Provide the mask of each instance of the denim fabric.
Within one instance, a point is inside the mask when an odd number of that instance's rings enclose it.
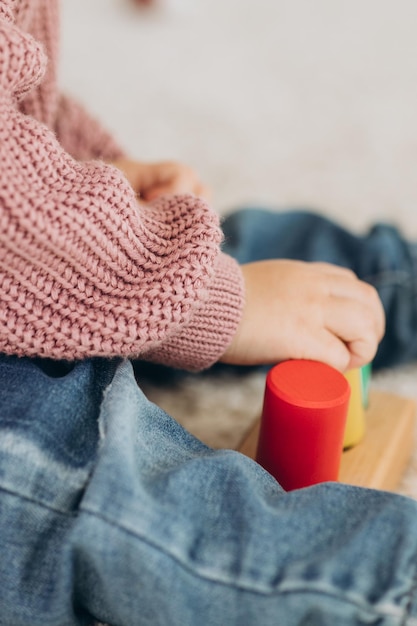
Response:
[[[144,397],[135,380],[131,362],[95,359],[71,364],[0,356],[0,624],[7,626],[68,626],[89,624],[94,619],[116,626],[351,626],[365,624],[384,626],[417,626],[417,502],[398,495],[328,483],[288,493],[256,463],[236,452],[212,450],[186,432],[178,423]],[[254,226],[262,212],[248,222],[255,237],[259,235]],[[229,231],[233,218],[225,224],[229,245],[233,241]]]

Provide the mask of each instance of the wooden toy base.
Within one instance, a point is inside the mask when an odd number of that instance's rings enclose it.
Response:
[[[366,434],[362,441],[357,445],[343,452],[339,476],[339,481],[347,484],[391,491],[395,490],[410,458],[414,444],[414,433],[416,406],[413,400],[385,392],[370,390],[369,407],[366,412]],[[260,424],[260,419],[255,424],[238,447],[239,451],[251,458],[255,458]]]

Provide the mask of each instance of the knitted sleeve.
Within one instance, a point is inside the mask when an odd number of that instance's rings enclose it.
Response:
[[[234,261],[220,252],[221,233],[217,218],[203,201],[192,196],[166,196],[150,205],[138,204],[134,193],[120,171],[99,161],[77,162],[63,149],[54,133],[18,108],[19,99],[41,80],[46,62],[42,48],[28,35],[0,17],[0,351],[9,354],[46,356],[58,359],[75,359],[93,356],[141,356],[179,367],[199,369],[209,366],[221,356],[235,333],[243,304],[241,271]]]

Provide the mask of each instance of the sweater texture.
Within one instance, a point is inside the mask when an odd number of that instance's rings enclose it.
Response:
[[[58,3],[54,0],[0,0],[0,352],[71,360],[89,357],[137,357],[191,370],[203,369],[217,361],[230,343],[238,325],[243,305],[243,283],[240,268],[234,260],[220,251],[222,236],[217,216],[203,200],[191,195],[166,196],[148,204],[140,203],[125,177],[118,169],[105,163],[125,153],[108,132],[76,102],[58,92],[56,74],[59,38]]]

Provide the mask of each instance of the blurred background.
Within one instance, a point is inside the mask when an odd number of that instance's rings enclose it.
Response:
[[[223,213],[242,203],[253,202],[275,206],[309,205],[360,228],[375,219],[395,219],[417,234],[417,178],[415,171],[417,160],[417,3],[413,0],[314,0],[157,0],[151,8],[138,8],[129,0],[63,0],[62,84],[66,89],[80,97],[112,129],[129,153],[141,159],[175,158],[193,166],[213,189],[216,208]]]
[[[127,151],[140,160],[176,159],[193,166],[213,191],[213,204],[221,214],[248,203],[279,208],[301,206],[314,208],[358,231],[378,220],[394,222],[417,240],[417,3],[413,0],[225,0],[158,0],[150,7],[138,8],[131,0],[63,0],[61,87],[79,97],[114,133]],[[150,396],[204,439],[206,429],[217,429],[211,445],[232,445],[239,424],[244,427],[260,413],[265,377],[253,375],[238,383],[218,381],[214,386],[191,377],[174,397],[172,390],[148,389]],[[417,364],[376,375],[372,384],[417,399]],[[400,490],[417,497],[417,451]]]

